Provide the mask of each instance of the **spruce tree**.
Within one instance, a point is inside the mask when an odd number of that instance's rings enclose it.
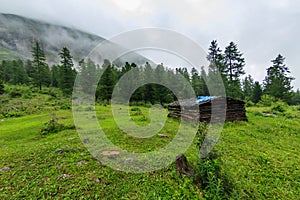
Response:
[[[238,51],[237,45],[233,42],[231,42],[225,49],[223,57],[223,62],[225,66],[224,72],[225,72],[227,76],[228,84],[226,92],[228,96],[238,98],[242,98],[242,92],[240,80],[240,77],[246,73],[244,71],[245,61],[243,57],[243,54]]]
[[[12,73],[13,75],[13,73],[12,69],[10,65],[10,61],[7,61],[3,60],[1,66],[2,75],[2,79],[4,83],[8,83],[10,81],[11,75]]]
[[[74,81],[76,76],[76,72],[73,68],[74,64],[73,63],[72,57],[68,48],[64,47],[59,53],[61,59],[60,64],[60,70],[59,75],[60,73],[59,82],[59,87],[63,92],[65,95],[69,95],[72,93],[73,89]]]
[[[29,79],[25,70],[24,65],[22,60],[12,60],[11,62],[10,60],[11,66],[9,67],[11,67],[14,73],[11,74],[10,83],[15,85],[20,84],[27,84],[29,80]],[[46,81],[46,79],[44,83],[48,82]]]
[[[106,100],[108,103],[110,100],[112,95],[113,89],[116,83],[117,79],[117,75],[116,70],[114,66],[109,60],[105,59],[103,64],[102,66],[102,70],[104,70],[104,71],[99,82],[97,89],[97,95],[96,93],[97,99]]]
[[[201,67],[200,83],[200,96],[206,96],[210,95],[209,92],[207,85],[207,75],[205,69],[204,71],[204,67]]]
[[[59,86],[59,72],[60,74],[59,69],[61,68],[57,65],[53,65],[51,68],[51,86],[54,87],[58,88]]]
[[[248,75],[248,77],[247,75],[243,81],[243,99],[248,101],[251,100],[251,99],[253,95],[254,85],[254,81],[251,75]]]
[[[294,92],[291,104],[294,105],[300,105],[300,91],[298,88],[296,92]]]
[[[213,40],[210,45],[208,51],[207,59],[209,62],[209,73],[217,74],[218,73],[224,74],[224,69],[223,58],[222,51],[219,47],[217,41],[218,40]]]
[[[207,59],[209,62],[207,79],[207,83],[213,91],[211,92],[215,93],[211,95],[224,95],[223,92],[222,88],[225,87],[226,89],[227,85],[227,76],[225,70],[225,66],[223,60],[223,56],[222,51],[218,45],[217,41],[213,40],[210,45],[208,51]]]
[[[4,84],[2,78],[2,72],[3,74],[2,70],[2,66],[0,63],[0,95],[3,94],[4,94]]]
[[[263,93],[262,88],[259,82],[255,82],[253,88],[253,92],[251,100],[252,102],[257,103],[260,101]]]
[[[193,67],[191,71],[191,84],[197,96],[201,95],[201,80],[198,70]]]
[[[264,84],[265,90],[264,88],[265,93],[274,97],[277,99],[280,99],[286,102],[290,102],[290,101],[292,97],[292,90],[291,81],[295,79],[294,78],[290,76],[289,77],[290,72],[288,67],[285,64],[285,58],[280,54],[275,58],[277,59],[270,61],[272,62],[272,66],[267,69],[267,76],[265,77]]]
[[[2,80],[0,78],[0,95],[4,94],[4,85]]]
[[[165,69],[163,65],[163,63],[157,65],[154,71],[155,78],[157,82],[162,84],[162,85],[156,84],[154,85],[156,96],[157,97],[160,104],[162,105],[163,103],[169,101],[167,100],[168,96],[168,90],[163,84],[167,84],[167,75]]]
[[[151,82],[153,81],[155,77],[154,70],[151,65],[147,62],[146,61],[144,72],[144,76],[145,82],[150,84],[148,84],[144,85],[144,94],[145,102],[152,103],[150,104],[155,104],[158,99],[157,95],[156,97],[155,84],[150,83]]]
[[[86,62],[83,58],[79,63],[79,74],[80,72],[79,81],[83,92],[84,92],[88,94],[92,94],[97,85],[98,78],[99,72],[95,63],[90,59],[89,58]]]
[[[29,75],[32,79],[34,84],[38,86],[41,91],[42,89],[43,84],[44,85],[48,86],[50,81],[50,72],[49,67],[46,62],[46,58],[44,52],[39,43],[40,42],[35,42],[35,45],[33,46],[32,53],[32,65],[30,69],[29,70]]]

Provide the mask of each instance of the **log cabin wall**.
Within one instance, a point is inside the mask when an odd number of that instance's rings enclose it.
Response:
[[[225,121],[247,121],[245,106],[245,102],[228,97],[214,97],[204,102],[197,102],[197,99],[189,99],[183,100],[179,102],[177,101],[169,104],[168,107],[169,113],[169,117],[179,118],[181,117],[187,121],[196,121],[200,120],[202,122],[223,122],[225,112],[226,112]],[[214,109],[214,113],[212,116],[212,103]],[[195,107],[198,104],[199,108],[199,112]]]

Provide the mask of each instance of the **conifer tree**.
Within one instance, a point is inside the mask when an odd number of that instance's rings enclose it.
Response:
[[[199,96],[201,93],[201,80],[198,70],[193,67],[191,71],[191,84],[197,96]]]
[[[65,95],[69,95],[72,93],[73,89],[74,81],[76,76],[76,72],[73,68],[74,64],[73,63],[72,57],[68,48],[64,47],[59,53],[61,59],[60,63],[59,76],[59,87],[63,92]]]
[[[32,65],[30,69],[29,70],[29,75],[32,79],[33,83],[38,86],[41,91],[42,89],[43,84],[44,85],[48,86],[50,81],[50,72],[49,67],[46,62],[46,58],[44,52],[39,43],[40,42],[35,42],[35,43],[32,50]]]
[[[104,70],[103,74],[102,75],[97,88],[97,92],[96,96],[100,99],[109,102],[111,98],[114,86],[115,86],[117,79],[117,75],[116,70],[114,66],[109,60],[105,59],[103,64],[102,66],[102,70]]]
[[[285,59],[280,53],[275,59],[275,60],[270,61],[272,62],[272,66],[267,69],[267,76],[265,77],[264,84],[264,91],[265,93],[274,97],[277,99],[280,99],[286,102],[290,101],[292,97],[292,88],[291,83],[294,78],[290,76],[289,77],[290,72],[288,67],[285,64]]]
[[[248,77],[247,75],[243,81],[243,99],[245,100],[249,100],[247,101],[251,100],[251,99],[253,95],[254,85],[254,81],[251,75],[248,75]]]
[[[224,95],[223,92],[224,92],[222,88],[227,87],[227,76],[225,70],[225,66],[224,64],[222,51],[218,45],[217,41],[213,40],[210,45],[208,51],[207,59],[209,62],[207,79],[207,83],[213,91],[211,92],[215,93],[211,95]]]
[[[255,82],[253,88],[253,92],[251,100],[252,102],[257,103],[260,101],[263,93],[262,88],[259,82]]]
[[[238,51],[237,45],[233,42],[231,42],[225,49],[223,57],[223,62],[225,66],[224,72],[226,73],[227,78],[228,82],[226,90],[227,95],[231,97],[238,98],[242,98],[242,92],[240,80],[240,77],[246,73],[244,71],[245,61],[243,57],[243,54]]]

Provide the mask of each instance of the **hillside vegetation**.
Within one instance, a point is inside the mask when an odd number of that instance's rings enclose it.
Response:
[[[49,89],[40,92],[24,88],[21,96],[17,95],[12,97],[12,92],[1,96],[0,137],[0,199],[211,199],[211,191],[207,187],[204,191],[201,186],[185,175],[181,176],[176,173],[175,165],[173,164],[159,171],[142,174],[131,174],[111,169],[92,157],[79,138],[73,125],[72,113],[70,109],[70,102],[61,96],[59,90]],[[226,174],[231,184],[231,193],[225,198],[240,199],[297,199],[300,195],[299,155],[300,143],[300,108],[273,103],[270,107],[247,107],[248,122],[242,122],[226,123],[216,149],[220,154],[220,162],[221,172]],[[156,150],[169,143],[176,133],[172,127],[178,126],[179,121],[169,118],[162,132],[170,137],[163,138],[155,136],[141,144],[129,138],[113,123],[110,106],[96,105],[97,118],[107,132],[108,136],[114,143],[123,147],[145,152]],[[139,123],[147,123],[148,108],[135,106],[132,113],[133,120]],[[51,117],[55,118],[59,124],[63,124],[66,129],[62,129],[55,133],[42,134],[41,130],[45,128]],[[191,164],[195,167],[199,160],[197,151],[196,138],[195,141],[185,154]],[[221,190],[216,190],[214,198],[219,200],[222,196]],[[23,95],[24,90],[28,90],[33,100]],[[22,110],[22,104],[28,109]],[[14,108],[5,114],[8,108]],[[144,115],[145,121],[140,120]]]

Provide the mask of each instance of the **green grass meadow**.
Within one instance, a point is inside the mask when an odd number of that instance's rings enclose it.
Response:
[[[207,199],[201,187],[193,182],[191,178],[176,174],[175,163],[157,171],[139,174],[128,173],[112,169],[104,165],[99,161],[91,156],[90,152],[85,148],[75,129],[63,130],[57,133],[42,135],[40,131],[53,114],[59,123],[69,126],[74,125],[72,111],[67,109],[47,109],[43,111],[16,117],[1,117],[0,122],[0,169],[7,166],[10,170],[1,170],[0,175],[0,199],[153,199]],[[300,175],[299,171],[300,165],[300,110],[296,107],[289,107],[285,115],[279,115],[266,117],[262,115],[271,108],[251,107],[247,109],[248,122],[225,123],[219,142],[215,148],[221,154],[222,166],[222,171],[226,172],[232,183],[232,191],[229,199],[300,199]],[[145,139],[136,139],[128,136],[118,128],[114,120],[109,106],[101,106],[96,106],[97,118],[107,137],[115,144],[130,151],[145,152],[154,151],[165,146],[175,137],[180,121],[169,118],[160,133],[170,136],[165,138],[156,136]],[[140,125],[146,126],[150,122],[148,108],[135,106],[130,112],[133,121]],[[195,140],[185,154],[191,164],[195,165],[199,158]],[[47,98],[43,98],[46,103]],[[48,101],[47,105],[51,107]]]

